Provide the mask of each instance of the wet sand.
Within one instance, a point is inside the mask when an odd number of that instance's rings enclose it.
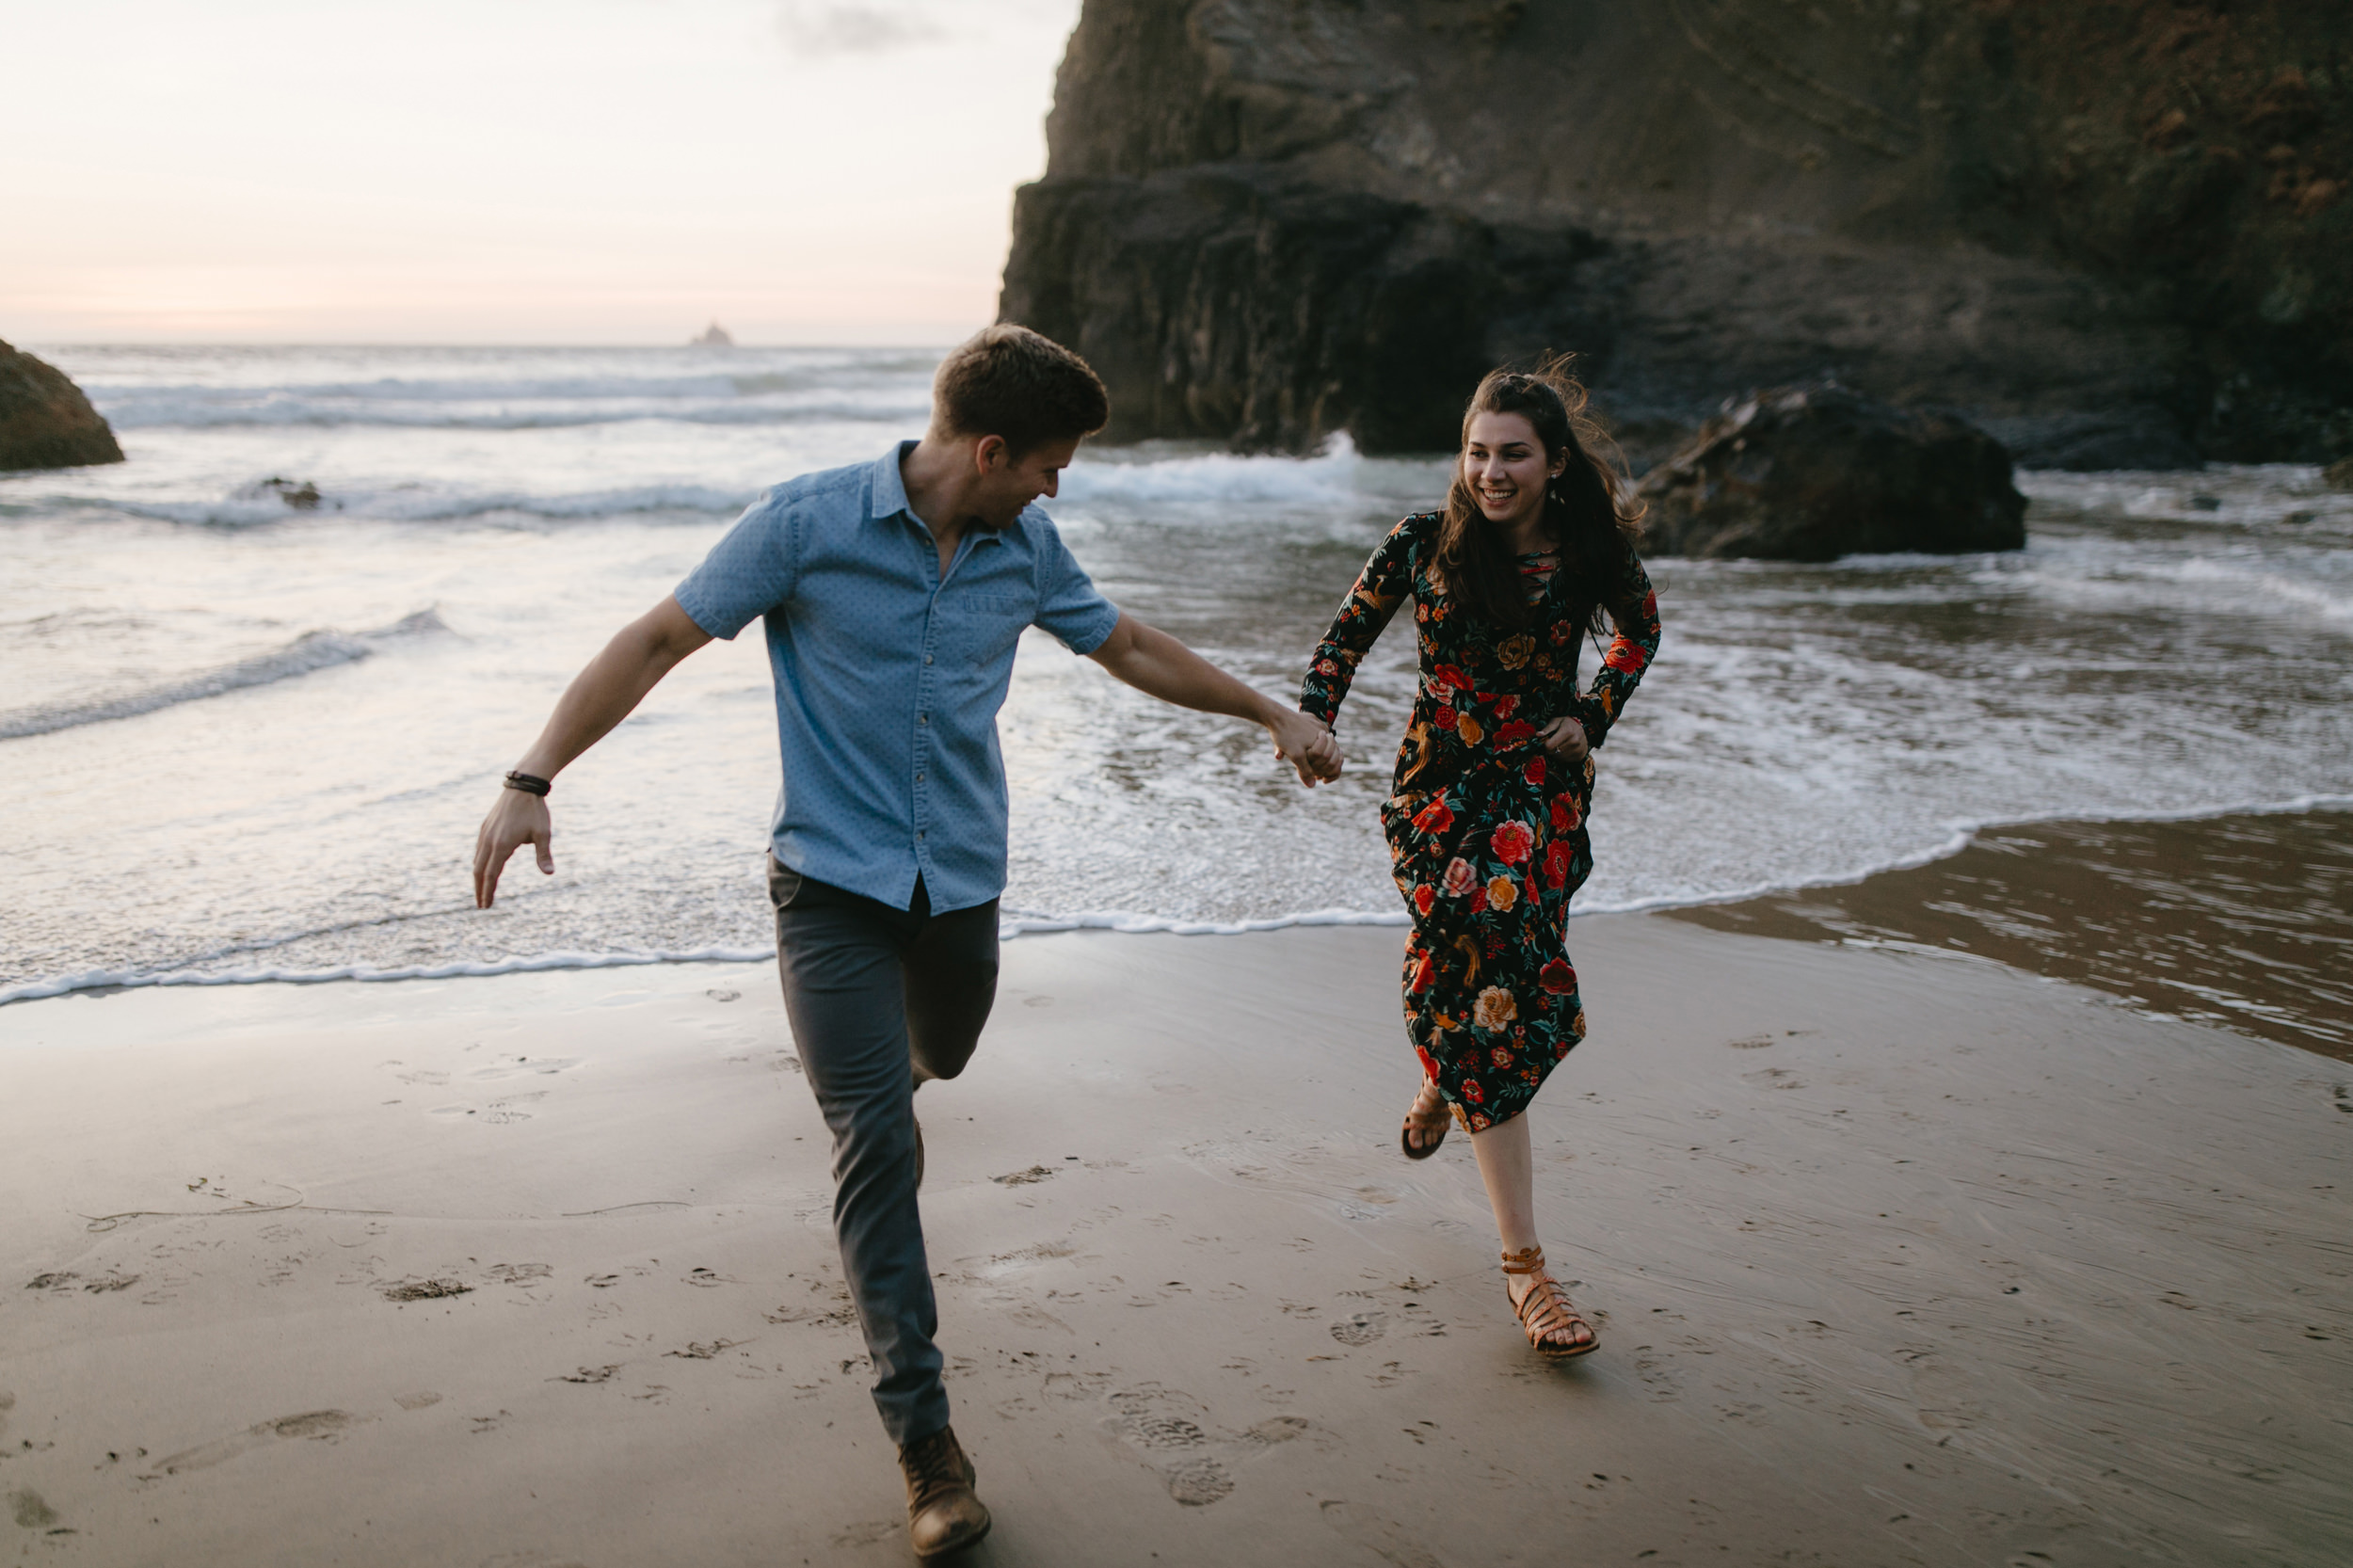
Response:
[[[2353,1062],[2353,809],[2233,814],[2187,821],[2055,823],[1987,830],[1953,857],[1849,884],[1673,911],[1675,918],[1719,930],[1810,941],[1907,942],[1993,958],[2044,976],[2084,982],[2153,1012],[2227,1027]]]
[[[2316,1564],[2353,1558],[2353,1248],[2345,1204],[2353,1080],[2321,1056],[2139,1011],[1981,960],[1737,937],[1654,916],[1579,921],[1572,935],[1596,1029],[1534,1109],[1540,1208],[1555,1261],[1602,1331],[1596,1356],[1548,1368],[1515,1336],[1465,1140],[1409,1165],[1394,1139],[1415,1076],[1395,1016],[1396,931],[1323,928],[1221,939],[1076,934],[1011,942],[997,1017],[969,1073],[922,1092],[931,1166],[924,1198],[958,1421],[999,1523],[971,1564],[2014,1563]],[[454,982],[150,991],[32,1002],[0,1012],[0,1546],[25,1562],[582,1565],[905,1561],[903,1500],[833,1257],[823,1137],[766,967],[682,966]]]

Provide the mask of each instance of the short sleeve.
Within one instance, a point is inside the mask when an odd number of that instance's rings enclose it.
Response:
[[[796,575],[790,505],[781,498],[771,495],[748,509],[673,593],[678,603],[700,629],[715,638],[731,639],[745,626],[789,598],[794,589]]]
[[[1057,528],[1041,513],[1032,513],[1028,520],[1036,542],[1038,607],[1032,622],[1063,642],[1075,655],[1091,654],[1110,637],[1121,616],[1118,608],[1104,598],[1061,540]]]

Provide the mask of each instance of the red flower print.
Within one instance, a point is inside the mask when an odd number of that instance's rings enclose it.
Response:
[[[1483,1090],[1475,1079],[1465,1078],[1462,1087],[1462,1097],[1475,1104],[1483,1104],[1484,1096]]]
[[[1336,675],[1338,671],[1338,665],[1337,661],[1327,658],[1319,661],[1315,666],[1318,673],[1327,676]]]
[[[1503,823],[1491,835],[1491,847],[1497,857],[1507,865],[1516,865],[1528,859],[1534,843],[1534,831],[1526,824],[1515,820]]]
[[[1411,896],[1417,912],[1423,915],[1429,915],[1434,902],[1434,890],[1425,884],[1416,886]]]
[[[1433,669],[1432,678],[1433,685],[1443,690],[1449,688],[1467,692],[1472,691],[1472,681],[1457,665],[1440,664]]]
[[[1444,873],[1443,886],[1445,892],[1450,897],[1460,897],[1471,891],[1477,881],[1476,872],[1467,861],[1458,856],[1450,861]]]
[[[1498,1045],[1491,1048],[1489,1055],[1490,1064],[1497,1069],[1508,1068],[1513,1064],[1514,1059],[1513,1054],[1509,1048]]]
[[[1509,721],[1513,717],[1520,703],[1520,697],[1515,695],[1504,695],[1492,698],[1492,710],[1496,718],[1499,721]]]
[[[1555,840],[1547,846],[1545,859],[1544,875],[1546,886],[1556,889],[1564,886],[1572,856],[1569,845],[1562,840]]]
[[[1479,886],[1472,890],[1469,900],[1468,907],[1471,912],[1478,913],[1485,911],[1489,905],[1488,889],[1483,886]]]
[[[1574,968],[1565,959],[1553,958],[1540,970],[1539,983],[1546,992],[1556,995],[1565,995],[1575,991],[1577,984]]]
[[[1647,659],[1641,648],[1629,641],[1619,640],[1612,643],[1604,659],[1607,667],[1629,674],[1638,674],[1646,666]]]
[[[1577,828],[1582,820],[1573,798],[1564,794],[1554,799],[1551,804],[1551,826],[1555,832],[1572,832]]]
[[[1415,995],[1428,992],[1435,978],[1436,966],[1433,956],[1424,953],[1415,967],[1408,987]]]
[[[1546,775],[1545,759],[1539,756],[1530,760],[1523,769],[1523,776],[1528,783],[1533,786],[1541,787],[1545,782]]]
[[[1523,743],[1534,737],[1537,732],[1534,727],[1523,721],[1513,721],[1501,726],[1496,733],[1497,746],[1509,746]]]
[[[1482,1112],[1473,1112],[1467,1118],[1468,1128],[1473,1132],[1483,1131],[1493,1125],[1492,1119]]]
[[[1427,1049],[1417,1046],[1416,1052],[1424,1069],[1425,1076],[1433,1079],[1438,1078],[1440,1070],[1438,1064]]]
[[[1433,715],[1433,722],[1443,728],[1454,728],[1458,721],[1458,716],[1452,708],[1441,705],[1435,709]]]
[[[1433,799],[1424,808],[1412,819],[1413,826],[1420,832],[1433,835],[1445,832],[1452,824],[1453,816],[1442,795]]]

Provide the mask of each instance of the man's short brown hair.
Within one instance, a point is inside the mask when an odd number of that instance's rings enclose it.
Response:
[[[1048,442],[1079,440],[1099,431],[1109,420],[1109,398],[1102,382],[1080,356],[1028,328],[1000,323],[984,329],[949,353],[938,368],[935,382],[935,423],[947,434],[969,438],[995,435],[1002,438],[1015,456],[1022,456]]]

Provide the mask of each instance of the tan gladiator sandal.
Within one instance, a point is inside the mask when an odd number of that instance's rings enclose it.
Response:
[[[1549,1276],[1541,1246],[1533,1246],[1517,1253],[1502,1252],[1501,1270],[1508,1275],[1535,1275],[1529,1290],[1513,1304],[1532,1347],[1549,1359],[1564,1360],[1586,1354],[1597,1349],[1597,1337],[1592,1325],[1577,1312],[1564,1289]]]
[[[1404,1118],[1401,1132],[1401,1148],[1408,1160],[1424,1160],[1434,1154],[1443,1143],[1451,1124],[1451,1112],[1441,1096],[1435,1110],[1426,1111],[1419,1109],[1422,1093],[1433,1089],[1433,1082],[1426,1079],[1422,1089]],[[1426,1143],[1417,1144],[1416,1135],[1428,1139]]]

